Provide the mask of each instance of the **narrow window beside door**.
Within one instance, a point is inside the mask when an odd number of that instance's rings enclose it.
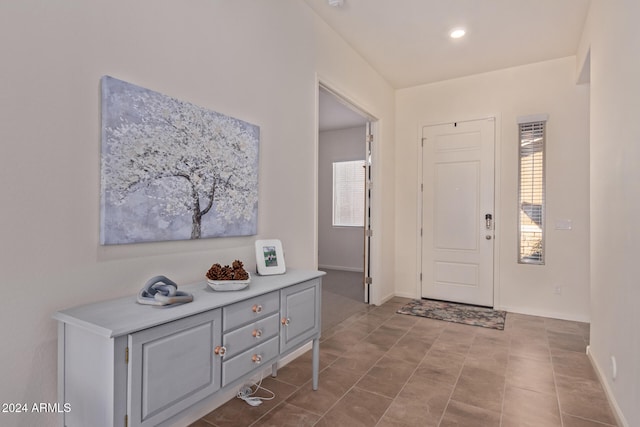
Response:
[[[333,226],[343,226],[364,227],[364,222],[365,166],[364,159],[355,161],[333,162]]]
[[[544,238],[545,206],[545,121],[519,123],[519,205],[518,238],[519,251],[518,262],[529,264],[545,264],[545,258]]]

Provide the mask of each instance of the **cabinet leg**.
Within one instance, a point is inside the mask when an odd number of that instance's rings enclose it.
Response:
[[[317,338],[313,340],[312,349],[312,389],[317,391],[318,387],[319,362],[319,339]]]
[[[272,365],[272,371],[271,376],[275,378],[277,375],[277,362],[273,364]]]

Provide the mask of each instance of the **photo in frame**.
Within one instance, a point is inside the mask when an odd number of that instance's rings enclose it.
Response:
[[[257,240],[255,243],[255,247],[257,270],[258,275],[272,275],[283,274],[286,272],[285,261],[281,241],[277,239],[269,239],[267,240]]]

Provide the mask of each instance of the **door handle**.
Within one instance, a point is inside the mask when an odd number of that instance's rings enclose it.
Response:
[[[485,216],[486,230],[492,230],[493,226],[492,219],[492,214],[486,214]],[[492,235],[490,234],[488,234],[485,236],[486,240],[490,240],[492,239]]]

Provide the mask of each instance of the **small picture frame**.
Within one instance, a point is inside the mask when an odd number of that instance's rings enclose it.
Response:
[[[286,272],[284,256],[281,241],[276,239],[270,239],[268,240],[257,240],[255,243],[255,247],[257,270],[258,275],[272,275],[283,274]]]

